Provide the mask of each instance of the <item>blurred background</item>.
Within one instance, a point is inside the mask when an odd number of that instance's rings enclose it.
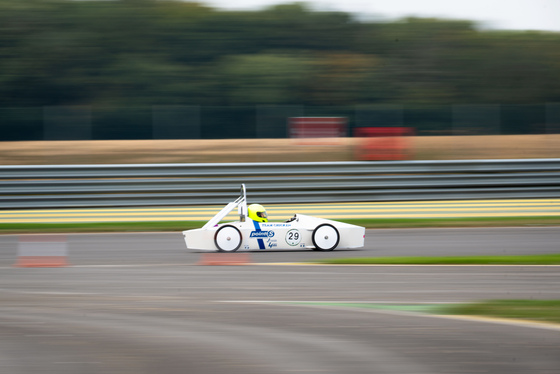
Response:
[[[514,326],[416,317],[408,314],[420,307],[494,299],[523,299],[532,316],[513,315],[511,303],[493,315],[559,322],[560,274],[554,267],[525,265],[558,263],[533,257],[519,267],[404,268],[276,266],[197,266],[201,253],[186,248],[180,230],[199,227],[239,194],[239,183],[247,183],[249,201],[266,204],[273,222],[298,213],[391,229],[366,232],[364,248],[326,252],[294,250],[250,253],[253,263],[291,263],[330,257],[533,255],[557,253],[560,231],[560,1],[556,0],[470,0],[466,2],[435,0],[327,0],[321,3],[269,3],[265,0],[210,0],[203,2],[142,0],[0,0],[0,373],[222,373],[235,374],[303,372],[344,373],[557,373],[560,366],[558,325],[537,330]],[[472,161],[292,164],[253,164],[267,161],[448,160],[480,159]],[[209,162],[247,162],[252,164],[202,165]],[[517,158],[557,158],[553,160],[487,160]],[[552,307],[527,301],[550,300]],[[24,269],[18,267],[58,267],[62,269]],[[492,225],[517,227],[479,228]]]
[[[334,160],[368,159],[354,150],[359,144],[350,140],[334,143],[304,144],[284,141],[295,136],[293,118],[339,118],[342,122],[339,133],[323,135],[346,137],[414,135],[397,158],[436,159],[471,158],[559,157],[556,133],[560,134],[560,31],[498,30],[481,21],[425,18],[392,18],[334,10],[332,6],[298,3],[251,7],[251,3],[231,2],[228,10],[194,2],[141,0],[103,1],[34,1],[0,0],[0,134],[2,163],[44,163],[168,162],[249,161],[259,154],[267,161],[320,159],[325,150],[306,146],[329,145]],[[201,142],[220,139],[252,139],[258,142]],[[360,128],[400,128],[396,133],[386,129],[373,134]],[[64,141],[63,146],[27,142]],[[234,148],[246,149],[245,154],[232,154]],[[286,155],[294,144],[298,146],[293,156]],[[558,6],[551,3],[550,16]],[[458,136],[478,138],[452,140]],[[114,141],[155,141],[118,143]],[[486,141],[485,152],[479,150]]]

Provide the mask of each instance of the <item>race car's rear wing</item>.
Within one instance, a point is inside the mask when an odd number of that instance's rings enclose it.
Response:
[[[231,202],[227,205],[211,219],[201,228],[207,229],[215,226],[233,210],[237,207],[240,217],[240,221],[244,222],[247,215],[246,189],[244,184],[241,184],[241,193],[239,197],[233,202]]]

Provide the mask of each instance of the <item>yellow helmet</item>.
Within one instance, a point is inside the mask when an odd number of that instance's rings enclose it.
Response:
[[[268,222],[268,219],[267,214],[265,209],[262,205],[258,204],[252,204],[248,206],[248,214],[249,218],[255,221],[260,222]]]

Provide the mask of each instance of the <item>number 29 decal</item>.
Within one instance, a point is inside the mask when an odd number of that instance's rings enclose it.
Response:
[[[301,239],[301,235],[297,229],[291,229],[293,230],[289,230],[286,234],[286,238],[285,239],[287,244],[291,246],[296,246],[300,243]]]

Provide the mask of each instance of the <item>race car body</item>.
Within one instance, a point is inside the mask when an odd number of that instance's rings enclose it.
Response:
[[[242,184],[241,195],[236,201],[230,203],[200,229],[182,231],[187,248],[196,250],[211,251],[233,252],[239,250],[309,249],[325,251],[330,251],[336,248],[356,248],[364,246],[365,228],[358,226],[330,220],[299,214],[284,222],[257,222],[247,217],[247,210],[245,186]],[[224,223],[219,222],[235,208],[238,208],[240,217],[239,221]]]

